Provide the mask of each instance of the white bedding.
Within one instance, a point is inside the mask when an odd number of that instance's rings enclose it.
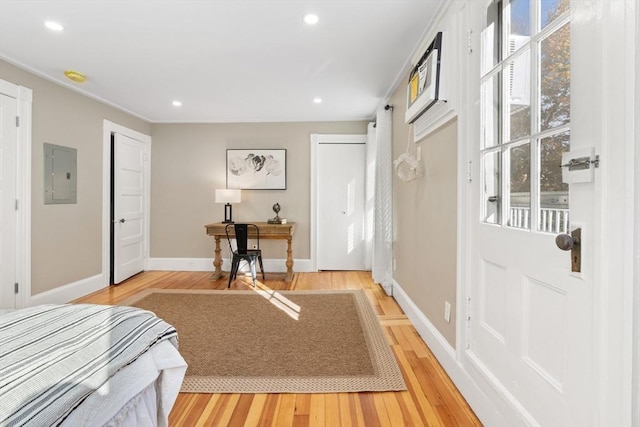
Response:
[[[187,366],[184,360],[174,346],[165,340],[153,347],[132,364],[124,368],[110,379],[110,381],[95,392],[64,421],[63,426],[91,426],[125,427],[168,426],[168,416],[178,394]]]
[[[0,426],[28,425],[105,426],[167,426],[169,413],[179,391],[186,369],[186,363],[177,350],[177,342],[175,329],[151,313],[137,308],[83,304],[66,304],[32,307],[0,316],[0,420]]]

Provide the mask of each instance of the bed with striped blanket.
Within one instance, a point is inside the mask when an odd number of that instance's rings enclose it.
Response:
[[[167,425],[168,414],[177,396],[187,366],[177,350],[177,334],[174,328],[150,312],[133,307],[84,304],[65,304],[36,306],[0,315],[0,426],[85,426]]]

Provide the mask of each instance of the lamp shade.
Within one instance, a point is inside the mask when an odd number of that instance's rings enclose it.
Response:
[[[215,203],[241,203],[241,189],[215,189]]]

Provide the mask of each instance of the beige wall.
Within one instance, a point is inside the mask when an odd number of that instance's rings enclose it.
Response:
[[[393,189],[394,197],[394,232],[393,255],[396,260],[395,280],[406,292],[410,298],[454,348],[456,335],[455,317],[456,307],[456,239],[457,179],[457,121],[453,120],[418,142],[425,171],[424,177],[408,182],[403,182],[394,175]],[[406,89],[402,85],[394,94],[390,102],[394,106],[393,117],[393,157],[396,158],[407,149],[409,127],[404,121],[406,106]],[[451,319],[449,324],[444,319],[445,300],[451,304]],[[416,144],[411,143],[410,152],[416,155]]]
[[[27,72],[4,61],[0,61],[0,79],[33,89],[32,120],[32,270],[31,293],[36,294],[101,273],[102,170],[103,120],[106,119],[146,134],[151,133],[150,125],[144,121]],[[78,164],[78,189],[77,204],[61,205],[44,205],[43,185],[43,146],[44,142],[76,148]]]
[[[102,255],[102,181],[103,119],[152,136],[151,219],[151,258],[207,258],[213,256],[213,241],[204,234],[204,224],[221,220],[224,206],[213,203],[214,188],[225,188],[225,157],[227,148],[287,148],[287,190],[244,190],[242,203],[234,206],[234,219],[247,221],[266,220],[274,215],[271,206],[277,201],[282,207],[281,216],[298,223],[297,233],[294,239],[294,257],[307,260],[310,255],[309,195],[310,133],[366,133],[367,122],[340,122],[221,124],[152,124],[44,79],[6,62],[0,60],[0,79],[33,89],[32,164],[32,295],[46,291],[100,274]],[[43,142],[76,148],[78,152],[78,202],[71,205],[44,205],[43,186]],[[265,258],[285,258],[282,247],[275,242],[265,242]]]
[[[172,124],[153,124],[152,129],[151,205],[151,244],[150,257],[155,258],[213,258],[213,239],[205,235],[204,224],[223,220],[224,214],[224,205],[214,203],[214,189],[226,187],[226,148],[251,149],[283,148],[287,150],[287,190],[243,190],[241,203],[233,206],[233,219],[240,221],[265,221],[274,216],[272,205],[277,201],[281,206],[280,216],[297,223],[297,230],[293,242],[293,253],[295,259],[310,259],[310,196],[310,133],[366,134],[367,122],[310,122],[304,123]],[[261,243],[265,258],[283,259],[286,255],[281,242],[266,241]]]
[[[287,148],[287,190],[263,190],[243,191],[243,202],[234,206],[234,218],[238,220],[265,220],[274,215],[270,207],[277,201],[282,207],[281,215],[299,224],[293,250],[296,259],[308,259],[310,255],[309,193],[310,133],[366,133],[366,122],[213,124],[151,124],[0,61],[0,78],[33,89],[32,186],[32,294],[36,294],[101,273],[102,155],[102,135],[104,119],[152,136],[151,179],[151,241],[150,256],[154,258],[212,258],[213,242],[204,233],[204,224],[223,219],[223,206],[213,202],[213,189],[225,187],[225,161],[227,148]],[[396,280],[420,309],[451,344],[455,344],[456,122],[450,123],[420,142],[427,172],[423,179],[408,184],[394,179],[395,227],[394,257],[397,261]],[[78,203],[73,205],[43,205],[42,144],[45,142],[78,148]],[[405,151],[409,127],[404,123],[404,88],[400,87],[390,101],[394,106],[394,158]],[[282,247],[276,242],[269,242],[264,248],[266,258],[284,258]],[[452,304],[451,324],[443,321],[444,300]]]

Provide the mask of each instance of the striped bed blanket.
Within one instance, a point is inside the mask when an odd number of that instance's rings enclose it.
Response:
[[[170,340],[177,348],[177,334],[174,328],[150,312],[132,307],[85,304],[64,304],[60,305],[44,305],[19,310],[0,316],[0,426],[32,425],[37,426],[58,425],[93,392],[108,381],[119,370],[133,362],[154,345],[164,340]]]

